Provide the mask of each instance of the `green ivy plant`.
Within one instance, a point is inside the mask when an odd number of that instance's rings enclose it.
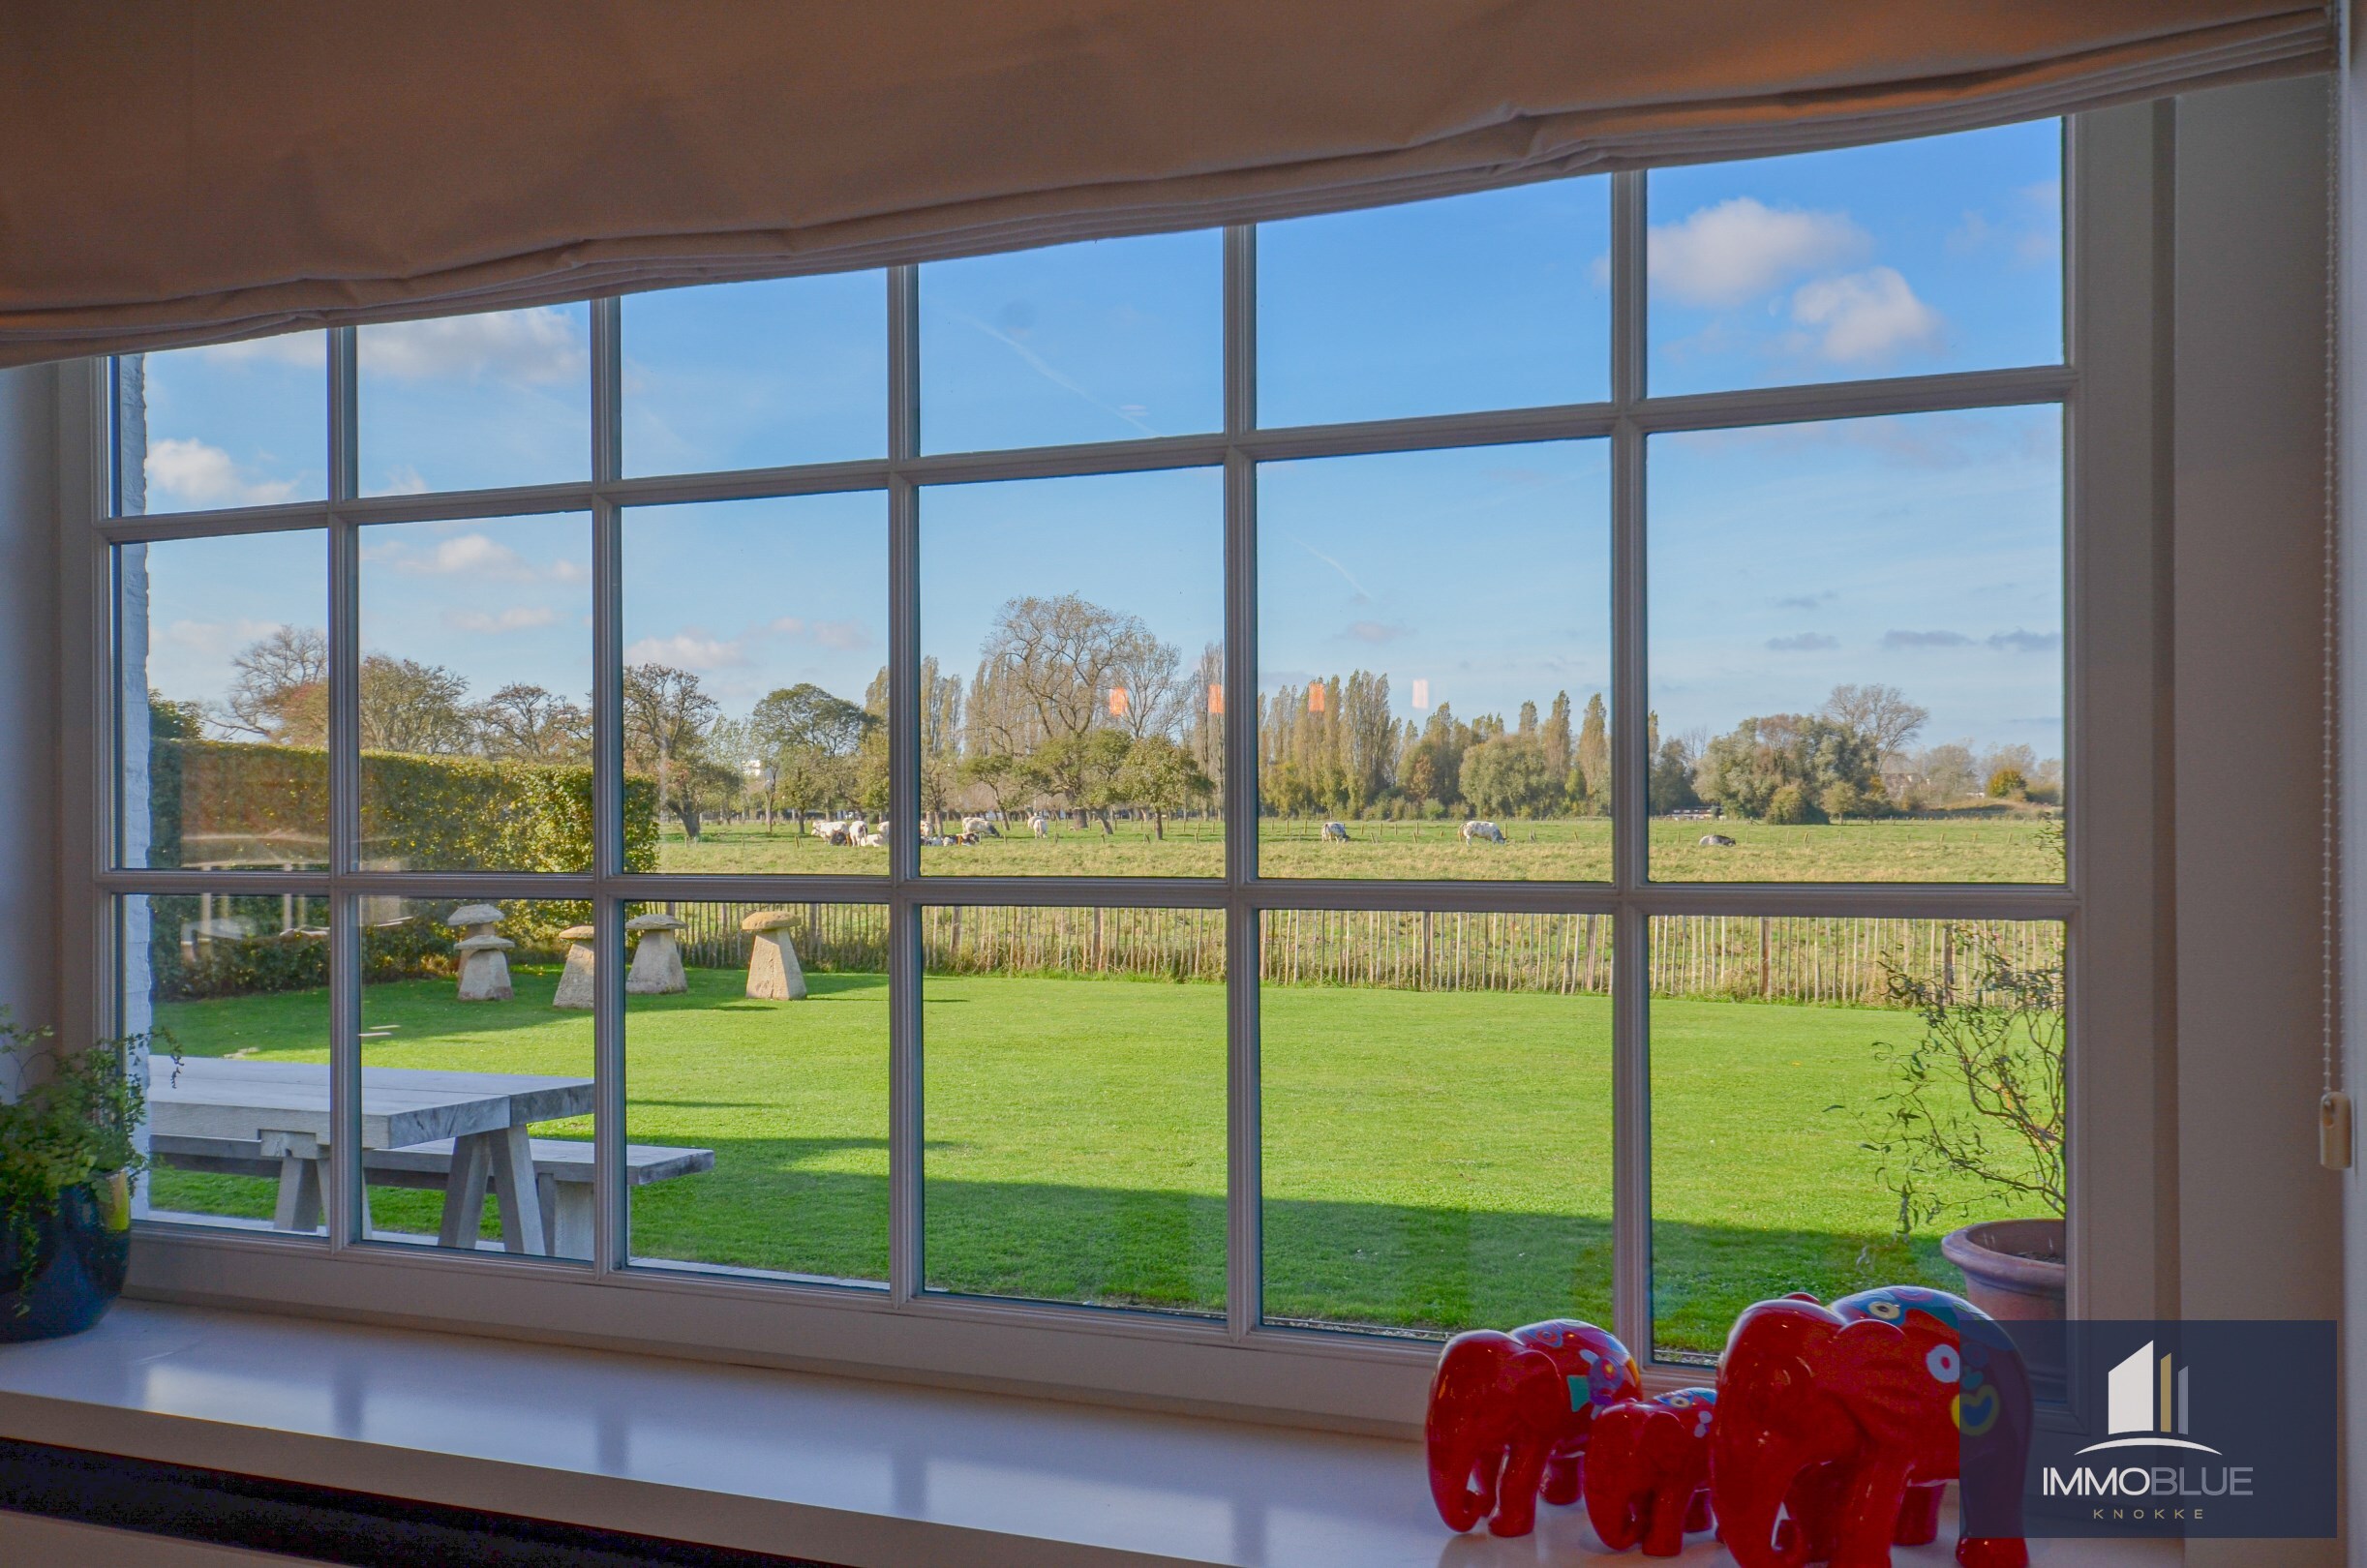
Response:
[[[85,1051],[56,1049],[50,1029],[19,1026],[6,1008],[0,1008],[0,1054],[14,1098],[0,1104],[0,1221],[13,1255],[15,1278],[0,1282],[10,1288],[20,1287],[38,1266],[37,1251],[43,1225],[71,1188],[94,1187],[112,1224],[129,1224],[129,1190],[149,1164],[134,1139],[147,1113],[145,1091],[134,1066],[141,1053],[168,1055],[176,1070],[182,1058],[169,1035],[159,1032],[101,1041]]]

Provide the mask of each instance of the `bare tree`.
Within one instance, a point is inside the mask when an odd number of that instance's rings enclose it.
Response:
[[[514,682],[500,689],[475,709],[480,744],[487,755],[541,762],[580,762],[588,755],[592,729],[591,715],[582,708],[536,685]]]
[[[1038,728],[1034,739],[1056,739],[1083,735],[1100,724],[1125,650],[1131,644],[1154,641],[1138,618],[1110,611],[1072,593],[1048,599],[1026,595],[1004,604],[982,648],[981,686],[1001,687],[1017,700],[1017,713],[994,715],[1007,727],[1016,719]]]
[[[1110,701],[1110,722],[1134,739],[1170,736],[1183,721],[1192,703],[1192,693],[1183,674],[1179,648],[1140,629],[1119,638],[1112,651],[1109,679],[1112,692],[1125,694]]]
[[[1872,742],[1877,756],[1885,759],[1901,751],[1929,718],[1928,709],[1908,702],[1899,687],[1881,684],[1843,684],[1835,686],[1820,715]]]
[[[468,689],[466,678],[445,668],[381,653],[365,655],[359,672],[361,739],[363,749],[428,755],[454,755],[469,751],[476,730],[464,704]]]
[[[698,830],[698,795],[710,781],[701,766],[707,733],[719,709],[701,689],[697,676],[689,672],[653,663],[627,667],[622,673],[624,737],[627,758],[656,774],[660,801],[677,809],[687,837],[696,840]]]
[[[318,746],[326,744],[328,649],[324,633],[317,628],[281,625],[248,647],[232,660],[237,676],[215,723],[229,734],[252,736],[265,742]]]

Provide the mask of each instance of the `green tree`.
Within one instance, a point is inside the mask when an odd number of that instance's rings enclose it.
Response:
[[[420,755],[460,755],[471,750],[477,728],[464,702],[469,687],[464,678],[445,668],[375,652],[364,657],[359,671],[361,745],[363,749]]]
[[[1132,743],[1114,785],[1118,797],[1128,804],[1151,810],[1157,837],[1164,840],[1165,818],[1210,795],[1215,787],[1188,749],[1165,736],[1147,736]]]
[[[1543,727],[1542,736],[1548,769],[1558,777],[1566,776],[1574,765],[1574,743],[1571,715],[1571,701],[1564,689],[1556,693]]]
[[[1611,769],[1607,729],[1607,709],[1601,693],[1592,693],[1586,705],[1576,747],[1575,764],[1585,786],[1585,797],[1597,813],[1608,806],[1611,789]]]
[[[1649,810],[1654,815],[1665,816],[1677,811],[1699,809],[1703,803],[1694,784],[1695,760],[1684,739],[1672,738],[1660,744],[1652,766],[1649,781]]]
[[[1699,795],[1745,818],[1801,822],[1824,820],[1826,796],[1837,786],[1845,786],[1865,808],[1883,799],[1878,756],[1871,741],[1852,729],[1821,716],[1779,714],[1746,719],[1729,734],[1714,739],[1705,750],[1695,777]],[[1793,791],[1777,804],[1778,793]]]
[[[675,810],[690,842],[699,840],[702,811],[721,788],[714,777],[719,767],[705,756],[708,731],[717,714],[717,704],[702,690],[697,675],[659,663],[629,666],[622,672],[623,734],[627,763],[655,775],[661,808]],[[739,779],[736,769],[724,769],[735,788]]]
[[[1474,812],[1483,817],[1520,818],[1550,814],[1563,784],[1546,766],[1544,747],[1534,732],[1496,736],[1472,747],[1462,759],[1461,786]]]

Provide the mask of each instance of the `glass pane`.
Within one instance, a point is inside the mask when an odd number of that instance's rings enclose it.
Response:
[[[319,1167],[312,1160],[284,1163],[279,1147],[265,1151],[265,1135],[298,1133],[325,1142],[330,1014],[327,980],[326,898],[228,891],[119,898],[122,1029],[128,1034],[163,1031],[150,1062],[148,1140],[153,1163],[144,1197],[152,1218],[312,1233],[323,1226]]]
[[[590,317],[587,305],[569,305],[368,326],[358,328],[358,468],[361,493],[368,497],[588,480],[591,449]]]
[[[868,272],[674,289],[626,296],[622,302],[623,470],[629,474],[695,472],[882,457],[887,450],[887,288],[883,273]]]
[[[1598,439],[1263,464],[1259,472],[1259,869],[1267,877],[1605,879],[1611,868],[1609,456]]]
[[[1612,1309],[1612,918],[1605,916],[1276,911],[1264,915],[1260,1015],[1266,1320],[1439,1335],[1566,1315],[1608,1325]]]
[[[1222,873],[1223,481],[1219,469],[1191,469],[929,488],[921,501],[924,871],[931,874],[1217,875]]]
[[[1225,1310],[1227,1219],[1225,916],[1219,911],[950,907],[923,911],[926,1062],[926,1282],[934,1290],[1217,1314]]]
[[[1221,232],[1201,232],[1098,241],[923,265],[921,272],[923,449],[933,453],[1128,439],[1218,430],[1223,423]]]
[[[1940,1238],[1964,1224],[2063,1218],[2063,928],[2055,923],[1684,917],[1652,920],[1653,1282],[1655,1351],[1659,1359],[1714,1362],[1736,1313],[1753,1302],[1799,1290],[1828,1298],[1889,1283],[1923,1283],[1963,1294],[1963,1277],[1941,1256]]]
[[[223,345],[124,356],[116,360],[117,509],[124,516],[323,499],[325,493],[328,384],[326,333],[310,331]]]
[[[2060,410],[2038,407],[1662,436],[1650,442],[1653,875],[1658,880],[2060,882],[2064,874],[2062,828],[2064,541]]]
[[[327,598],[325,534],[307,530],[118,545],[116,552],[120,784],[119,864],[131,867],[315,869],[326,866]]]
[[[848,1282],[886,1281],[889,1244],[889,1040],[887,909],[882,905],[676,904],[627,905],[626,1103],[632,1253],[637,1261]],[[595,946],[578,933],[568,955],[581,978],[560,1000],[581,1010],[592,1006]]]
[[[410,900],[374,894],[361,899],[364,979],[361,1005],[363,1146],[374,1240],[588,1260],[592,1256],[594,1051],[592,1013],[560,1004],[569,939],[592,917],[589,903],[551,901]],[[492,1131],[438,1135],[454,1125]]]
[[[1609,179],[1593,177],[1259,226],[1258,236],[1259,421],[1267,428],[1606,400],[1609,394]]]
[[[2043,121],[1957,135],[1761,160],[1657,169],[1649,174],[1650,391],[1657,395],[1790,383],[2056,363],[2063,358],[2061,122]]]
[[[364,869],[583,871],[592,865],[591,671],[591,528],[583,513],[373,527],[363,531],[360,589],[361,863]],[[630,869],[650,869],[655,853],[654,792],[627,787],[626,861]]]
[[[623,617],[628,766],[659,808],[656,865],[667,872],[885,873],[888,793],[888,530],[886,495],[868,492],[627,509],[623,516]],[[627,806],[649,809],[638,792]]]

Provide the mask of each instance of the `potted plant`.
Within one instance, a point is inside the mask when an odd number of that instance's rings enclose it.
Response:
[[[94,1325],[122,1288],[128,1265],[132,1190],[148,1163],[133,1139],[147,1111],[142,1083],[134,1064],[163,1037],[141,1036],[100,1042],[88,1050],[67,1053],[49,1046],[50,1031],[23,1028],[0,1008],[0,1048],[15,1095],[0,1106],[0,1342],[27,1341],[76,1333]]]
[[[2014,956],[1998,934],[1975,929],[1966,962],[1936,978],[1892,971],[1886,981],[1891,1000],[1922,1017],[1925,1037],[1909,1045],[1876,1045],[1895,1072],[1894,1087],[1877,1101],[1876,1127],[1866,1145],[1877,1157],[1877,1178],[1897,1195],[1899,1240],[1946,1214],[1968,1212],[1979,1199],[1960,1195],[1969,1177],[1981,1199],[2000,1197],[2030,1207],[2031,1217],[1964,1225],[1942,1238],[1941,1253],[1965,1276],[1967,1298],[1994,1318],[2016,1320],[2063,1317],[2065,1297],[2064,1062],[2063,969],[2059,957],[2031,962]]]

